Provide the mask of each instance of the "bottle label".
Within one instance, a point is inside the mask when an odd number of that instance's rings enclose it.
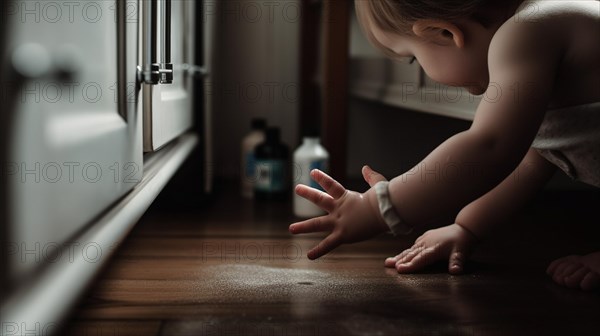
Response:
[[[326,159],[321,159],[323,160],[315,160],[310,162],[309,167],[309,172],[313,170],[314,169],[318,169],[326,173],[328,172],[328,164]],[[315,181],[311,178],[310,181],[310,187],[323,191],[324,191],[322,187]]]
[[[285,166],[283,160],[260,160],[256,160],[257,179],[255,185],[255,189],[264,192],[280,192],[285,190]]]
[[[245,160],[245,174],[244,179],[248,182],[254,183],[257,177],[256,176],[256,169],[255,171],[256,162],[254,154],[251,150],[250,152],[246,153]]]

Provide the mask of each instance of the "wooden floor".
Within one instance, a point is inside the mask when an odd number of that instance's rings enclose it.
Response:
[[[383,260],[409,245],[414,236],[401,240],[385,235],[367,242],[346,246],[318,261],[308,261],[304,255],[318,240],[318,236],[291,237],[286,228],[294,220],[289,202],[271,204],[243,201],[234,189],[219,192],[214,201],[204,203],[193,210],[150,211],[140,222],[74,311],[61,334],[76,335],[421,335],[597,335],[600,328],[600,294],[561,288],[553,284],[544,273],[548,262],[564,254],[589,252],[600,248],[599,193],[545,195],[476,252],[468,275],[449,276],[442,264],[422,274],[400,275],[383,267]]]

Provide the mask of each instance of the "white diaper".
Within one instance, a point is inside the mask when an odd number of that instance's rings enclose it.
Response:
[[[600,188],[600,102],[547,111],[531,147],[537,149],[538,153],[557,166],[572,178]]]

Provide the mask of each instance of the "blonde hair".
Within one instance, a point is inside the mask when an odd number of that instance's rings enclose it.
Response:
[[[496,6],[503,0],[448,0],[444,1],[426,0],[355,0],[355,6],[358,19],[361,26],[365,34],[370,42],[388,56],[392,58],[398,58],[398,56],[382,44],[374,37],[370,27],[375,26],[384,31],[391,32],[403,35],[412,35],[412,27],[413,23],[420,19],[434,19],[448,21],[454,21],[463,18],[471,18],[480,21],[485,21],[483,11],[485,5],[492,5]]]

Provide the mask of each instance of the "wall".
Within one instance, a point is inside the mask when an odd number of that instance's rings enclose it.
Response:
[[[270,125],[281,127],[283,141],[293,150],[297,145],[298,95],[298,55],[300,12],[299,0],[279,1],[263,1],[234,0],[218,2],[216,32],[217,39],[214,75],[215,81],[211,89],[214,100],[214,143],[215,147],[214,166],[216,177],[239,178],[240,154],[240,141],[249,130],[252,117],[265,117]]]
[[[372,101],[353,98],[350,105],[349,124],[347,177],[353,180],[361,179],[361,167],[366,164],[390,178],[400,175],[411,168],[449,137],[470,127],[471,122],[442,116],[406,110]],[[593,188],[580,182],[573,181],[561,171],[557,172],[545,188],[551,190],[584,190]],[[361,184],[366,189],[368,185]]]
[[[348,166],[347,175],[351,178],[360,177],[362,165],[368,164],[388,177],[394,177],[411,168],[442,142],[449,137],[468,128],[471,122],[405,110],[378,103],[360,99],[352,99],[350,105],[348,151]]]

